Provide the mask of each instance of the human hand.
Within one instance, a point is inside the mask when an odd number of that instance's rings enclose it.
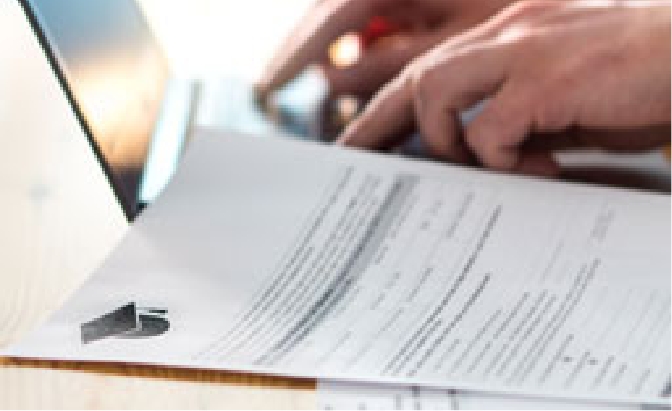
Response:
[[[481,25],[457,37],[448,40],[417,59],[379,93],[355,122],[344,132],[339,141],[347,145],[366,148],[381,148],[395,144],[400,133],[415,122],[431,155],[445,160],[466,162],[475,157],[482,165],[500,170],[542,175],[555,175],[559,170],[550,152],[555,149],[587,146],[618,150],[649,149],[670,141],[670,3],[666,1],[534,1],[516,3]],[[487,98],[482,112],[464,128],[458,119],[460,112]]]
[[[288,37],[271,62],[257,85],[257,91],[262,97],[284,85],[311,64],[321,64],[326,78],[333,93],[363,95],[371,94],[397,74],[411,60],[442,41],[483,21],[514,0],[318,0]],[[362,32],[375,17],[381,17],[402,31],[367,48],[356,61],[345,67],[336,67],[328,62],[327,55],[329,46],[340,37],[350,32]]]

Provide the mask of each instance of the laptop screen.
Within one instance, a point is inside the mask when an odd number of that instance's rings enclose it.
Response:
[[[23,5],[57,62],[84,122],[107,166],[128,215],[132,218],[138,211],[138,190],[150,142],[159,113],[169,74],[168,64],[156,42],[138,5],[134,0],[22,0]]]

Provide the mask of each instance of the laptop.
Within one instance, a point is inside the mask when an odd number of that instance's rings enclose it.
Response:
[[[327,120],[333,117],[324,114],[326,88],[317,73],[306,73],[275,97],[272,114],[265,112],[256,104],[251,85],[237,79],[223,79],[210,83],[179,79],[175,77],[136,0],[19,0],[61,83],[111,180],[112,184],[129,220],[133,220],[144,207],[155,199],[175,171],[179,159],[194,129],[199,126],[214,126],[223,129],[259,134],[286,135],[303,138],[328,139],[339,131]]]

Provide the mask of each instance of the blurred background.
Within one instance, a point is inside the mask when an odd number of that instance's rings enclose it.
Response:
[[[252,81],[257,78],[266,63],[280,43],[312,2],[312,0],[195,0],[186,1],[139,0],[148,20],[172,65],[177,76],[193,78],[209,78],[221,76],[230,76]]]

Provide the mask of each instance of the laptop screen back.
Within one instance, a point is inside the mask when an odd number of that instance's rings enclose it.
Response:
[[[77,116],[19,3],[15,0],[0,0],[0,54],[5,64],[0,64],[0,184],[0,256],[0,270],[10,282],[0,285],[0,305],[22,300],[23,296],[10,286],[12,277],[22,282],[40,284],[46,292],[33,302],[45,307],[58,303],[61,296],[53,291],[54,287],[68,288],[88,276],[101,262],[127,229],[127,221],[118,200]],[[6,393],[2,384],[0,397]]]
[[[134,0],[22,0],[24,7],[33,20],[62,71],[67,85],[93,139],[107,166],[114,184],[129,215],[133,217],[138,211],[138,190],[150,142],[161,106],[169,74],[168,64],[156,42],[138,5]]]

